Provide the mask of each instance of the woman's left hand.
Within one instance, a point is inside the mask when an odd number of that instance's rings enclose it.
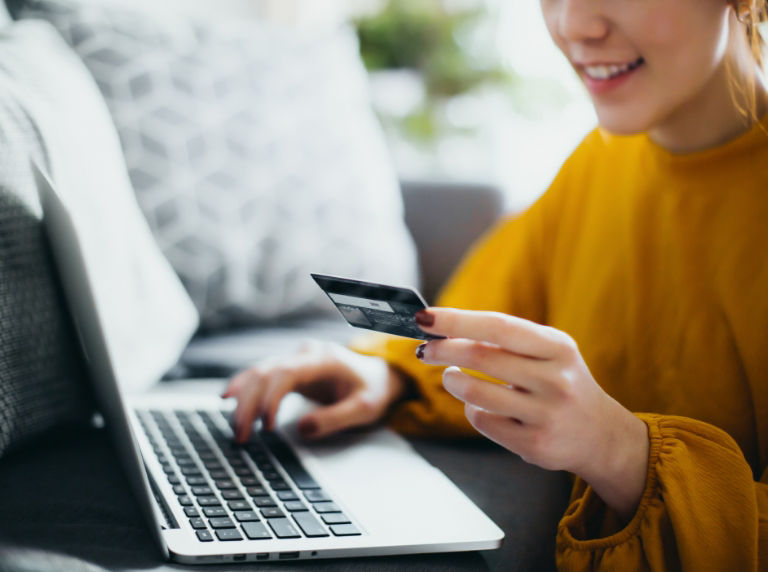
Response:
[[[456,366],[445,370],[443,381],[445,389],[465,403],[465,413],[469,421],[479,432],[530,462],[546,469],[570,471],[580,476],[592,486],[605,502],[626,519],[633,514],[645,488],[649,443],[646,425],[602,390],[592,376],[573,339],[562,331],[502,313],[458,310],[445,308],[430,308],[417,314],[417,321],[425,332],[447,337],[421,345],[416,354],[427,364]],[[499,380],[502,384],[488,382],[458,368],[467,368]]]

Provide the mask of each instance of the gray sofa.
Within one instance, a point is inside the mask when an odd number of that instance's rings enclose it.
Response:
[[[43,248],[39,214],[29,209],[31,194],[27,162],[31,156],[45,165],[57,158],[60,145],[37,123],[17,91],[9,94],[6,73],[13,63],[0,61],[0,338],[0,484],[0,570],[185,569],[162,561],[134,502],[106,432],[88,423],[87,413],[93,405],[87,378],[51,261]],[[540,470],[493,444],[480,439],[459,442],[410,439],[414,447],[458,484],[507,533],[503,548],[485,553],[444,554],[290,564],[291,568],[339,570],[544,570],[553,568],[555,528],[567,501],[569,476]],[[401,185],[407,227],[416,244],[423,290],[430,302],[470,244],[503,212],[500,191],[489,185],[438,182],[404,181]],[[162,383],[171,384],[178,378],[222,378],[218,383],[200,381],[207,388],[221,387],[227,375],[276,350],[285,351],[309,337],[345,342],[354,332],[338,317],[300,315],[226,329],[208,329],[194,337]],[[89,170],[89,158],[75,152],[71,158],[80,172]],[[22,69],[21,80],[34,85],[42,78],[26,77]],[[287,569],[281,565],[269,565],[269,569]],[[241,570],[241,566],[211,568]]]

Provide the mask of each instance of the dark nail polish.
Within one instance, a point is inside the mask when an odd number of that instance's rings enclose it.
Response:
[[[414,316],[416,323],[421,326],[429,327],[433,325],[435,320],[434,316],[426,310],[419,310]]]
[[[416,349],[416,357],[421,360],[423,360],[424,356],[424,350],[426,346],[426,343],[421,343]]]

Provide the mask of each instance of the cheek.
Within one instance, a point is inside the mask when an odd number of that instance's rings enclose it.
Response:
[[[561,52],[565,52],[566,45],[563,39],[557,34],[557,25],[556,23],[557,15],[555,7],[551,6],[553,0],[542,0],[540,4],[544,22],[550,37]]]
[[[725,2],[713,3],[707,0],[699,0],[698,10],[688,2],[683,1],[670,3],[665,17],[646,18],[637,28],[644,31],[638,45],[643,53],[656,66],[685,77],[697,73],[707,73],[722,62],[728,47],[728,13]]]

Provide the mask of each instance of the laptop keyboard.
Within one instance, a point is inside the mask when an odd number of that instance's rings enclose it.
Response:
[[[276,538],[281,539],[354,536],[362,534],[334,501],[315,481],[303,466],[287,443],[274,432],[258,432],[244,446],[234,443],[225,412],[215,411],[176,411],[138,410],[137,416],[190,525],[201,542],[230,542]]]

